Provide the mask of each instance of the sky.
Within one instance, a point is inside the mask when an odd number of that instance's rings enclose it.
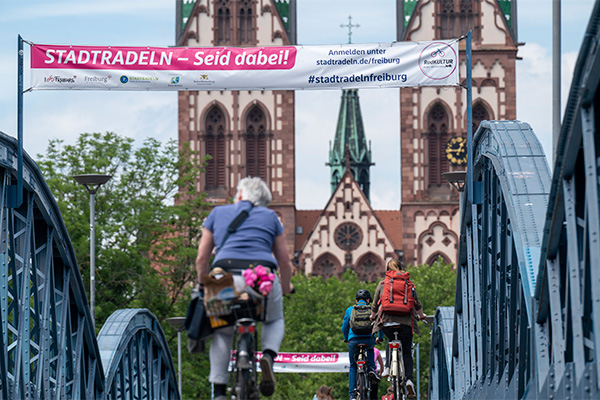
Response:
[[[175,0],[97,0],[93,1],[41,0],[0,0],[0,132],[17,137],[17,35],[39,44],[106,45],[167,47],[175,44]],[[138,144],[150,136],[164,141],[177,138],[177,92],[72,91],[35,91],[24,94],[24,150],[34,158],[46,151],[50,139],[60,139],[69,145],[83,132],[112,132],[135,139]],[[517,118],[530,124],[544,147],[551,169],[552,137],[552,0],[518,0],[518,41],[525,44],[519,47],[517,66]],[[323,209],[330,196],[328,157],[329,143],[334,137],[341,96],[340,90],[316,91],[296,91],[296,205],[298,209]],[[361,26],[353,28],[352,43],[392,42],[396,39],[395,0],[297,0],[298,44],[312,45],[348,42],[348,28],[341,27],[352,15],[352,23]],[[359,95],[366,136],[371,143],[374,165],[371,169],[371,202],[374,209],[398,210],[400,206],[400,148],[399,93],[397,89],[360,89]],[[562,0],[562,104],[566,102],[573,70],[594,3],[590,0]],[[25,44],[24,88],[29,87],[28,48]]]

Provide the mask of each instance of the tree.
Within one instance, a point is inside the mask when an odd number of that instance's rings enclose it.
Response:
[[[96,226],[97,280],[96,318],[99,326],[116,310],[129,307],[145,307],[152,311],[161,322],[171,315],[176,301],[188,302],[180,295],[195,277],[194,262],[202,221],[211,206],[204,199],[204,195],[195,193],[194,184],[201,167],[195,159],[195,154],[187,148],[179,150],[175,141],[170,141],[163,145],[150,137],[138,148],[133,148],[133,140],[107,131],[107,133],[82,133],[74,145],[66,145],[60,140],[50,140],[46,153],[38,156],[38,163],[52,192],[57,200],[64,221],[71,238],[84,282],[89,283],[89,196],[85,189],[76,183],[72,176],[77,174],[94,173],[108,174],[114,177],[96,193]],[[176,201],[180,197],[186,201]]]

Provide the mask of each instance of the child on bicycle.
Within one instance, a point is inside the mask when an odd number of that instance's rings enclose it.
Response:
[[[369,378],[378,382],[379,379],[375,371],[375,362],[373,349],[375,344],[375,339],[372,334],[372,325],[370,320],[370,316],[363,312],[363,308],[370,314],[369,305],[372,298],[370,292],[364,289],[359,289],[355,296],[356,304],[347,308],[344,317],[342,329],[345,343],[348,343],[350,367],[349,374],[349,396],[351,400],[356,400],[356,380],[357,368],[356,357],[359,352],[358,344],[367,344],[367,366]]]
[[[402,352],[406,377],[407,381],[406,386],[409,398],[415,398],[415,390],[413,382],[413,369],[412,346],[413,333],[418,331],[415,319],[422,320],[426,318],[414,287],[401,261],[392,258],[386,265],[386,277],[380,281],[377,287],[371,309],[371,319],[375,320],[373,332],[382,331],[390,342],[395,339],[395,332],[402,345]],[[388,376],[390,355],[388,345],[386,361],[386,368],[381,376]]]

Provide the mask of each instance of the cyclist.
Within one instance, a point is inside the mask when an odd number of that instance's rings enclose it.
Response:
[[[409,398],[413,398],[416,396],[413,381],[413,369],[412,346],[413,333],[418,331],[414,318],[422,320],[426,318],[419,300],[415,288],[408,296],[414,296],[414,309],[403,315],[386,313],[381,305],[385,279],[379,282],[376,290],[371,310],[372,311],[371,318],[375,320],[373,332],[382,331],[389,340],[394,340],[394,332],[397,332],[398,338],[402,345],[402,353],[407,381],[406,386]],[[401,261],[392,259],[387,262],[386,271],[406,272]],[[381,376],[388,376],[390,355],[388,345],[386,360],[386,368]],[[403,285],[396,285],[397,288]]]
[[[269,268],[274,272],[279,270],[280,279],[276,276],[272,290],[267,298],[265,321],[262,324],[262,343],[263,355],[260,361],[262,375],[260,390],[264,396],[271,396],[275,389],[275,377],[273,371],[273,363],[282,342],[284,334],[282,295],[292,292],[290,260],[282,225],[276,213],[265,207],[272,201],[272,195],[266,183],[258,177],[241,179],[238,185],[234,203],[215,207],[204,222],[196,262],[199,286],[203,288],[203,277],[208,274],[210,257],[215,244],[217,248],[212,267],[221,267],[227,272],[239,274],[251,265],[262,265]],[[234,331],[233,326],[215,329],[209,351],[210,363],[209,381],[214,384],[214,395],[217,400],[225,399],[228,376],[228,367]],[[242,214],[243,209],[249,214],[233,233],[228,234],[228,228],[231,222]]]
[[[351,317],[354,306],[351,306],[346,309],[342,327],[344,342],[348,343],[350,367],[349,374],[349,396],[351,400],[356,400],[356,380],[357,368],[356,357],[359,351],[358,344],[367,344],[367,366],[369,377],[372,381],[378,382],[379,379],[375,371],[374,349],[375,340],[370,329],[368,334],[357,335],[351,328]],[[369,291],[364,289],[359,289],[355,295],[356,305],[366,305],[370,304],[372,297]]]

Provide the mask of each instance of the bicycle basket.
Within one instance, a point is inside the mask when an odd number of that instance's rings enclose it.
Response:
[[[265,306],[266,298],[252,289],[247,287],[246,289],[233,303],[230,308],[232,312],[233,322],[239,319],[246,318],[250,318],[259,321],[263,321],[265,316]]]

